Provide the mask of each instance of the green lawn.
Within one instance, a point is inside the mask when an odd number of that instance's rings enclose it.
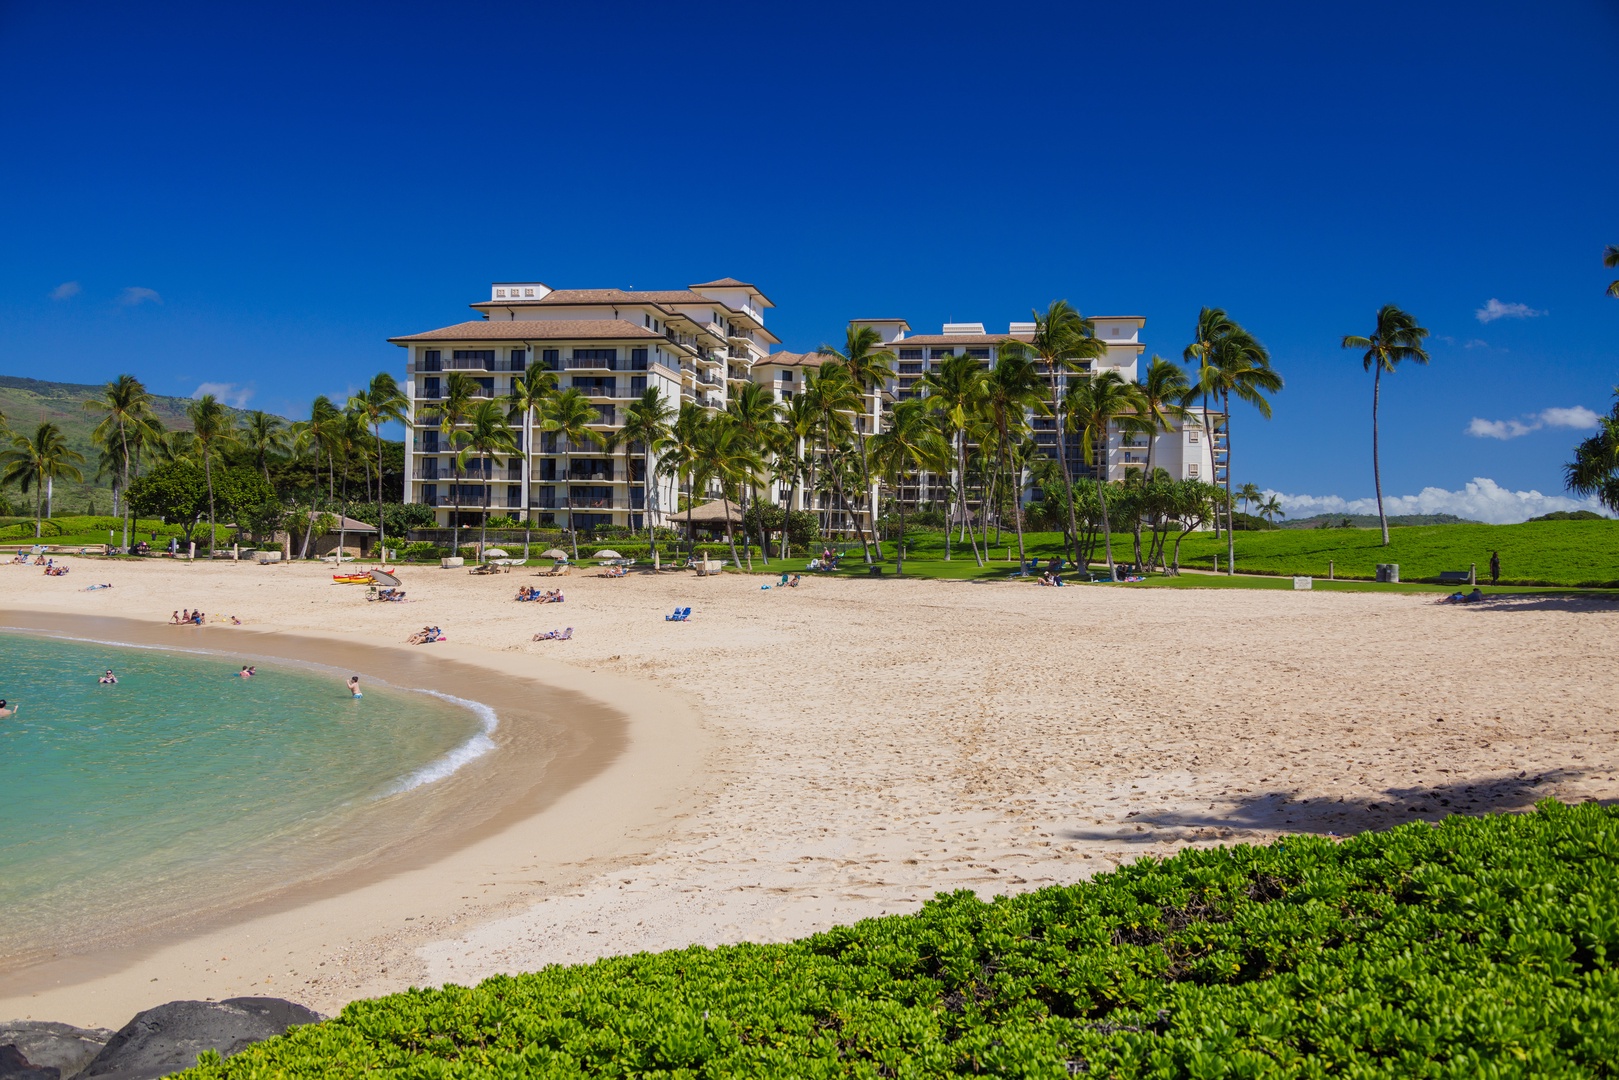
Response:
[[[1238,574],[1327,577],[1331,562],[1335,578],[1373,580],[1378,562],[1398,563],[1405,583],[1435,578],[1441,571],[1462,570],[1476,563],[1481,580],[1487,581],[1490,551],[1500,551],[1503,585],[1547,587],[1619,587],[1619,521],[1564,521],[1500,525],[1456,525],[1405,527],[1391,530],[1391,546],[1383,549],[1376,529],[1279,530],[1236,534]],[[1015,538],[1005,534],[988,567],[978,568],[971,551],[956,545],[951,562],[944,561],[942,533],[911,533],[905,565],[906,576],[955,579],[1004,578],[1016,564]],[[1226,541],[1209,533],[1192,533],[1181,546],[1182,569],[1211,569],[1217,551],[1223,567]],[[1038,533],[1025,535],[1025,549],[1031,558],[1049,558],[1062,553],[1059,533]],[[867,573],[858,544],[842,544],[844,576]],[[1114,535],[1114,555],[1120,563],[1133,559],[1132,539],[1127,533]],[[1186,575],[1180,584],[1212,586],[1210,577]],[[893,544],[884,544],[885,570],[894,571]],[[784,564],[792,571],[803,571],[809,559],[799,557]],[[1250,587],[1291,587],[1289,582],[1279,581]],[[763,569],[756,556],[755,570]]]

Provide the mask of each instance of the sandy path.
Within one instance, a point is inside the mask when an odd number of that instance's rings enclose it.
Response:
[[[665,703],[692,703],[708,743],[689,815],[618,821],[612,828],[634,836],[596,852],[553,850],[536,821],[511,829],[532,852],[519,885],[486,904],[474,897],[405,927],[372,919],[328,924],[344,955],[304,966],[284,992],[328,1011],[351,997],[641,949],[742,940],[780,940],[868,915],[910,909],[939,889],[1012,892],[1068,881],[1140,855],[1297,830],[1350,832],[1420,817],[1619,795],[1615,656],[1619,649],[1619,603],[1533,599],[1454,609],[1411,595],[1098,589],[932,582],[810,580],[799,590],[760,590],[760,577],[564,578],[569,601],[559,609],[509,603],[520,574],[483,579],[437,569],[408,571],[409,606],[367,605],[311,568],[140,565],[50,578],[0,567],[0,598],[9,606],[164,616],[177,604],[233,610],[245,620],[391,642],[425,621],[442,624],[466,652],[496,663],[570,669],[570,685],[648,691],[633,741],[647,762]],[[0,997],[0,1013],[104,1023],[84,985],[25,1000]],[[575,812],[604,814],[644,776],[611,768]],[[570,643],[527,644],[532,631],[574,625]],[[695,608],[691,624],[665,624],[659,616],[680,602]],[[77,593],[91,579],[116,581],[111,592]],[[106,976],[133,987],[145,969]]]

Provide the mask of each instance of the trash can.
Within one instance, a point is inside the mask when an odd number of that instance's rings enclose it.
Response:
[[[1376,564],[1376,581],[1382,583],[1399,583],[1399,564]]]

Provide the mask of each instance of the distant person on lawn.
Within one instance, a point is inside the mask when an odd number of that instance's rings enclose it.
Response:
[[[1500,576],[1500,561],[1498,551],[1493,551],[1489,561],[1489,567],[1492,587],[1497,584]]]

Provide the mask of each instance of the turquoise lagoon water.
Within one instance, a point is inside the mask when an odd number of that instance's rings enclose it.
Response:
[[[0,719],[0,959],[13,959],[251,896],[363,858],[410,827],[426,790],[493,746],[494,713],[479,705],[365,681],[363,699],[349,698],[342,673],[288,662],[257,662],[256,677],[235,677],[244,660],[226,655],[129,647],[16,633],[0,633],[0,696],[21,706],[17,716]],[[118,685],[97,683],[106,668],[115,669]]]

